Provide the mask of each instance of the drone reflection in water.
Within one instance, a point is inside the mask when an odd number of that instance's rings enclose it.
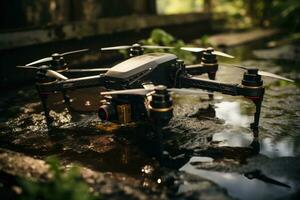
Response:
[[[248,200],[253,199],[273,199],[283,197],[289,194],[293,193],[297,191],[297,183],[299,188],[299,182],[293,182],[289,181],[287,177],[281,176],[277,177],[272,175],[272,179],[268,177],[269,182],[264,182],[266,181],[260,179],[260,177],[250,179],[245,176],[238,173],[233,173],[213,171],[198,169],[194,166],[188,163],[179,170],[185,171],[205,178],[211,180],[222,187],[226,188],[230,195],[235,198]],[[193,157],[190,162],[193,161],[202,160],[201,157]]]

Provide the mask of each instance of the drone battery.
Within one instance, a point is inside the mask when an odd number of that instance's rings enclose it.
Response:
[[[117,110],[119,123],[125,124],[130,122],[132,121],[131,112],[131,108],[130,104],[120,104],[122,105],[117,105]]]

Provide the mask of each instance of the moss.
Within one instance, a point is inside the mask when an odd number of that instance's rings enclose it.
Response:
[[[71,200],[94,200],[101,199],[99,195],[94,195],[89,191],[89,187],[83,180],[80,176],[78,167],[73,167],[66,172],[62,170],[57,159],[53,157],[47,158],[47,163],[49,164],[52,177],[50,181],[46,182],[38,182],[25,179],[20,179],[19,181],[22,189],[22,193],[19,199],[28,200],[38,199],[47,200],[62,200],[66,199]]]

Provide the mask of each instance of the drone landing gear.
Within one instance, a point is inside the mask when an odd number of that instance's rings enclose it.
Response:
[[[40,91],[39,86],[36,87],[41,101],[45,116],[46,120],[46,123],[49,130],[52,126],[54,121],[54,119],[50,114],[50,110],[47,103],[49,97],[49,93],[44,93]],[[71,109],[70,100],[69,96],[67,95],[66,91],[63,90],[62,93],[64,101],[64,102],[67,106],[68,109]]]
[[[210,80],[215,80],[216,78],[216,71],[214,72],[210,72],[209,71],[208,76]],[[214,100],[214,94],[208,94],[209,98],[210,101]]]
[[[65,90],[63,90],[62,93],[65,105],[66,104],[69,108],[70,106],[70,102],[71,104],[70,98]]]
[[[254,136],[254,137],[258,137],[259,131],[259,123],[260,115],[261,111],[262,99],[258,98],[260,99],[252,99],[252,100],[255,105],[256,110],[254,116],[254,122],[250,124],[250,128],[252,129]]]
[[[162,128],[163,128],[162,124],[154,122],[153,129],[154,136],[153,138],[153,142],[154,146],[153,151],[154,155],[160,160],[164,159],[163,158],[163,153],[164,149],[163,147],[163,143]]]
[[[82,111],[77,110],[73,107],[71,105],[71,101],[70,97],[67,93],[67,91],[63,90],[62,91],[63,101],[69,111],[80,113]]]
[[[45,117],[46,119],[47,126],[49,129],[54,121],[54,119],[51,115],[50,117],[50,111],[47,105],[48,95],[48,94],[41,93],[39,92],[39,94],[43,108]],[[40,91],[38,89],[36,90]]]

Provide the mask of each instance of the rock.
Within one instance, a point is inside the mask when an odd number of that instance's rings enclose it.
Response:
[[[82,177],[86,182],[91,187],[93,191],[98,192],[106,199],[137,199],[142,200],[149,199],[166,199],[166,195],[162,192],[156,188],[156,184],[150,181],[146,189],[141,185],[141,181],[133,178],[126,175],[117,173],[113,174],[97,172],[85,167],[80,168],[80,173]],[[7,173],[11,175],[24,178],[28,178],[35,181],[48,181],[52,178],[48,165],[45,161],[27,156],[23,154],[3,149],[0,149],[0,171]]]

